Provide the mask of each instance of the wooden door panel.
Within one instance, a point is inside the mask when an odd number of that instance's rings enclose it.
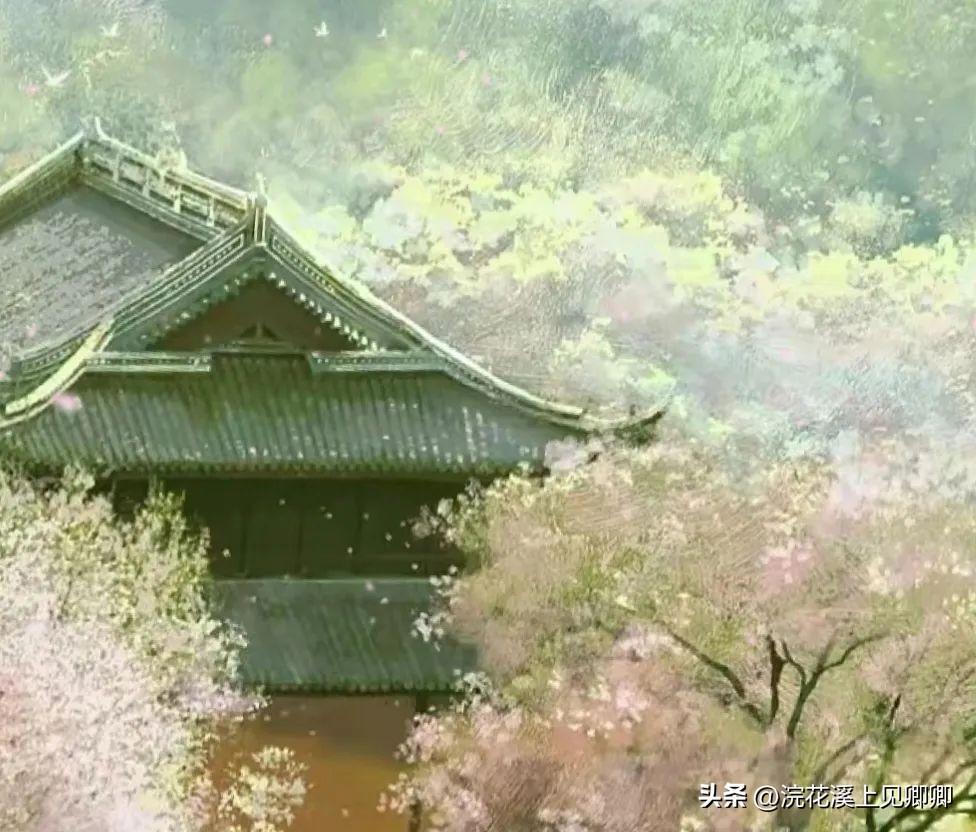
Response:
[[[309,577],[326,577],[352,574],[357,541],[359,509],[359,493],[352,485],[344,483],[330,484],[324,485],[310,484],[303,499],[301,563],[303,574]]]
[[[301,544],[301,523],[302,511],[299,490],[294,484],[271,482],[254,482],[247,490],[245,522],[245,572],[248,577],[297,576],[301,574],[300,548]]]

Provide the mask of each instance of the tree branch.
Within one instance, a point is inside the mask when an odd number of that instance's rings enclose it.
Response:
[[[844,755],[854,749],[857,745],[866,735],[864,732],[844,743],[826,757],[822,764],[816,768],[813,778],[816,783],[832,782],[838,778],[844,769],[833,773],[828,776],[828,769]]]
[[[974,787],[976,787],[976,773],[972,773],[959,795],[954,794],[952,799],[947,806],[934,809],[920,810],[914,807],[904,807],[895,813],[879,828],[877,832],[894,832],[901,821],[915,817],[918,821],[902,832],[923,832],[930,829],[940,820],[949,814],[968,814],[972,812],[972,808],[963,808],[958,805],[963,801],[972,799]],[[964,770],[976,766],[976,760],[969,760],[958,767],[949,783]]]
[[[727,665],[716,660],[706,654],[686,639],[666,626],[664,628],[670,637],[702,663],[719,674],[728,682],[738,699],[738,706],[760,725],[765,727],[765,720],[759,708],[748,700],[744,685],[732,669]]]
[[[767,724],[772,724],[778,712],[780,703],[780,693],[779,688],[783,670],[786,662],[776,649],[775,641],[770,635],[766,636],[770,665],[770,696],[769,713],[767,719]]]
[[[832,662],[822,664],[818,669],[818,675],[822,675],[827,671],[843,665],[855,651],[861,647],[884,638],[886,634],[878,633],[857,639],[848,646],[837,659]]]
[[[793,657],[784,641],[781,646],[787,663],[796,670],[800,680],[800,686],[794,706],[787,725],[787,737],[792,740],[794,736],[799,723],[803,708],[812,690],[806,669]]]
[[[827,661],[835,642],[834,636],[831,637],[818,658],[816,666],[808,678],[806,672],[789,654],[784,643],[783,649],[789,663],[798,669],[800,675],[801,685],[787,727],[787,737],[793,739],[800,722],[805,705],[815,690],[820,680],[826,672],[842,665],[861,647],[883,638],[883,634],[873,634],[853,641],[844,649],[839,657],[833,661]]]
[[[930,766],[920,775],[920,783],[927,783],[933,777],[934,777],[951,755],[951,746],[947,745],[942,752]]]

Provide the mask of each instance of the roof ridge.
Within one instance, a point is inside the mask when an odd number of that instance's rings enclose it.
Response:
[[[202,187],[228,197],[251,201],[255,198],[253,193],[212,178],[188,168],[169,167],[161,164],[158,159],[128,143],[109,134],[102,128],[100,116],[93,117],[94,132],[84,131],[80,134],[86,141],[97,141],[124,152],[156,172],[174,179],[182,179],[191,185]]]
[[[40,171],[65,157],[79,147],[86,137],[85,131],[80,131],[69,139],[39,159],[27,166],[5,182],[0,187],[0,201],[20,186],[32,178]]]

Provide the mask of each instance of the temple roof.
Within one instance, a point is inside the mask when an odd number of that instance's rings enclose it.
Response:
[[[198,245],[192,238],[143,216],[120,210],[117,202],[90,188],[74,187],[48,201],[34,213],[13,224],[0,235],[0,285],[4,294],[3,313],[0,317],[0,346],[0,369],[10,360],[9,348],[31,346],[58,339],[61,334],[77,327],[80,322],[100,318],[121,296],[145,284],[167,265],[184,257]]]
[[[242,656],[241,681],[277,692],[352,693],[407,692],[447,692],[455,690],[461,675],[476,668],[475,649],[447,638],[426,642],[416,633],[415,620],[430,609],[434,590],[427,580],[406,578],[377,578],[370,580],[349,578],[344,580],[276,579],[220,580],[212,584],[219,613],[242,630],[248,641]]]
[[[72,388],[83,404],[74,414],[47,407],[11,434],[7,448],[25,461],[53,465],[68,459],[121,472],[151,468],[158,473],[194,470],[207,473],[320,472],[363,476],[391,471],[410,476],[471,475],[496,476],[526,463],[538,468],[545,444],[554,437],[554,426],[478,393],[445,373],[416,361],[350,358],[350,366],[291,354],[220,355],[200,357],[169,356],[171,363],[152,366],[89,363],[87,372]],[[289,415],[287,420],[269,418],[270,401]],[[556,431],[556,436],[574,432],[567,426]],[[141,360],[138,353],[127,356],[130,361]]]
[[[244,192],[149,156],[105,134],[96,120],[95,131],[80,133],[0,188],[0,445],[30,461],[48,464],[72,462],[120,469],[157,468],[253,471],[271,467],[321,471],[497,471],[524,462],[539,464],[546,441],[594,432],[626,430],[655,420],[657,413],[624,422],[601,422],[573,406],[542,399],[495,376],[302,248],[274,217],[263,195]],[[277,316],[287,330],[280,343],[268,343],[263,325],[250,327],[263,338],[212,344],[208,333],[241,321],[229,310],[237,298],[237,309],[288,304]],[[64,410],[52,406],[67,396],[79,406]]]

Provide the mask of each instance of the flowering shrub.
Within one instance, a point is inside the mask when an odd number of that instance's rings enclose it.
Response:
[[[234,686],[239,637],[211,615],[207,607],[205,542],[190,535],[176,500],[158,495],[128,523],[115,519],[108,499],[92,495],[90,478],[71,473],[60,487],[41,489],[4,472],[0,478],[0,828],[25,832],[68,829],[86,832],[186,832],[206,828],[223,832],[270,832],[285,828],[302,794],[298,768],[285,750],[264,751],[261,784],[247,768],[227,792],[216,794],[205,766],[218,719],[231,718],[261,705],[260,700],[241,695]]]
[[[220,796],[216,814],[226,832],[276,832],[289,826],[294,819],[294,811],[302,802],[305,792],[305,784],[302,778],[303,767],[295,761],[293,752],[283,748],[267,747],[251,755],[250,760],[241,765],[230,785]]]
[[[596,461],[541,484],[514,477],[461,506],[450,522],[461,540],[477,551],[483,568],[452,585],[447,604],[456,631],[476,640],[495,689],[462,699],[454,711],[421,719],[405,751],[418,764],[414,776],[395,791],[401,806],[417,800],[428,807],[435,830],[601,830],[672,829],[693,821],[708,829],[752,829],[760,819],[745,812],[698,812],[695,792],[699,782],[822,783],[953,782],[957,787],[952,811],[965,811],[976,792],[971,729],[976,719],[976,616],[975,512],[967,497],[968,483],[952,456],[882,437],[830,464],[814,459],[732,466],[723,456],[676,434],[641,452],[610,449]],[[927,829],[947,812],[879,813],[783,811],[775,821],[790,829]]]

